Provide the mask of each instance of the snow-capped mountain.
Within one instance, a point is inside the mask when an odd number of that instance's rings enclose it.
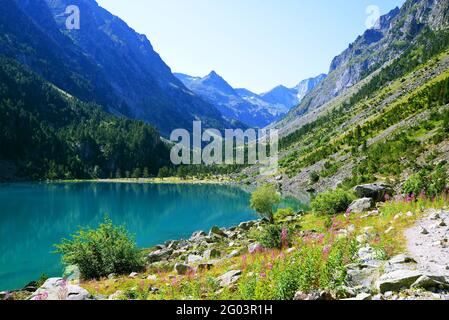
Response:
[[[260,95],[243,88],[234,88],[219,75],[214,71],[204,77],[196,77],[180,73],[175,73],[175,76],[179,79],[191,90],[200,96],[205,100],[215,105],[224,116],[226,118],[230,120],[238,120],[252,127],[265,127],[281,118],[290,111],[290,109],[298,105],[304,96],[318,84],[325,76],[323,75],[302,81],[295,88],[288,88],[284,86],[279,86],[268,92]]]

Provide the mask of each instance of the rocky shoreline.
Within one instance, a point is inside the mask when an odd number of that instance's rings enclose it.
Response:
[[[336,292],[327,291],[297,292],[294,300],[335,300],[339,299],[364,300],[449,300],[449,227],[449,208],[442,209],[426,209],[423,213],[413,212],[401,212],[395,215],[381,231],[369,225],[359,229],[353,224],[334,230],[339,238],[354,238],[357,244],[357,252],[354,261],[346,267],[346,284]],[[248,255],[257,255],[266,249],[257,241],[255,235],[261,232],[268,223],[263,220],[253,220],[228,228],[212,227],[209,232],[197,231],[188,239],[167,241],[150,249],[146,250],[147,264],[145,273],[133,272],[127,276],[109,275],[107,281],[114,281],[121,278],[155,281],[160,280],[160,269],[169,273],[169,279],[184,277],[217,268],[223,272],[215,276],[215,280],[219,285],[218,292],[236,286],[245,271],[229,261]],[[64,277],[49,279],[37,288],[34,282],[18,292],[22,298],[36,300],[116,300],[123,299],[125,293],[120,290],[108,295],[92,295],[83,287],[77,267],[71,266],[66,269]],[[390,191],[380,185],[373,186],[359,186],[356,192],[360,198],[352,203],[348,211],[355,215],[359,221],[372,221],[366,219],[381,219],[380,209],[373,209],[375,203],[384,197]],[[414,221],[411,227],[405,230],[407,251],[386,260],[372,244],[372,240],[379,237],[379,232],[386,234],[394,232],[399,221]],[[301,228],[305,212],[301,211],[283,216],[281,222],[299,229],[298,237],[303,238],[318,233],[314,230]],[[0,299],[11,299],[13,292],[1,292]],[[299,249],[292,247],[284,248],[283,254],[289,254]],[[152,285],[149,290],[156,294],[160,289]]]

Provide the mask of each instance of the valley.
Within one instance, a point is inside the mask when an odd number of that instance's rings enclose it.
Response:
[[[449,174],[449,5],[447,0],[409,0],[379,18],[378,28],[368,29],[330,62],[329,73],[303,80],[293,87],[280,85],[265,93],[234,87],[214,70],[204,77],[173,72],[145,37],[92,0],[69,1],[80,8],[87,28],[65,31],[64,8],[69,4],[66,0],[6,1],[0,15],[0,182],[2,236],[0,262],[0,291],[1,300],[448,300]],[[268,150],[278,166],[274,173],[266,174],[260,157],[250,164],[251,142],[232,145],[232,155],[244,152],[246,163],[210,161],[183,162],[172,155],[176,141],[168,141],[171,133],[182,130],[189,139],[186,157],[197,159],[198,152],[213,136],[189,137],[198,123],[218,136],[226,130],[273,129],[279,133],[279,153],[271,144]],[[228,146],[220,143],[210,154],[217,158]],[[38,240],[40,248],[30,257],[24,254]],[[58,255],[46,255],[55,246]]]

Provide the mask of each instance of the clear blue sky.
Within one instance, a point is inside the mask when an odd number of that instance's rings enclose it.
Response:
[[[366,29],[365,24],[369,16],[366,12],[368,6],[377,5],[382,15],[402,3],[406,0],[131,0],[96,0],[99,4],[124,20],[139,33],[146,34],[157,51],[174,72],[181,72],[196,76],[203,76],[214,70],[221,75],[234,87],[245,87],[258,93],[266,91],[279,84],[293,86],[303,79],[323,73],[327,73],[332,58],[342,51]]]

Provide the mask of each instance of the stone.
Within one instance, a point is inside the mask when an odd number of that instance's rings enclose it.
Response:
[[[10,294],[8,291],[3,291],[1,292],[0,293],[0,301],[3,300],[7,300]]]
[[[179,244],[179,241],[171,240],[167,242],[166,241],[166,245],[165,243],[167,249],[169,249],[176,250]]]
[[[76,285],[72,285],[66,280],[62,278],[49,278],[30,298],[30,300],[91,300],[91,296],[87,290]]]
[[[351,298],[345,300],[353,300],[362,301],[373,300],[373,298],[371,294],[365,293],[362,293],[358,294],[355,298]]]
[[[174,267],[175,272],[179,275],[185,275],[187,273],[191,270],[191,267],[189,265],[181,263],[176,263]]]
[[[197,240],[205,237],[208,235],[203,231],[197,231],[193,233],[190,239],[193,240]]]
[[[390,259],[389,262],[392,264],[401,264],[416,263],[416,262],[413,258],[408,256],[405,254],[400,254]]]
[[[416,280],[420,278],[423,274],[418,271],[408,270],[397,270],[390,273],[385,274],[379,278],[380,279],[376,282],[376,286],[380,293],[384,293],[390,291],[399,291],[404,288],[408,289],[414,284]]]
[[[232,251],[232,252],[227,255],[227,258],[232,258],[237,257],[244,253],[245,251],[246,250],[242,248],[240,249],[236,249]]]
[[[168,260],[173,252],[173,250],[171,249],[160,249],[149,254],[148,257],[148,262],[151,263],[157,262],[165,260]]]
[[[420,229],[420,233],[424,235],[428,235],[429,233],[429,231],[425,228],[421,226]]]
[[[158,280],[158,277],[155,275],[149,275],[146,279],[150,281],[153,281],[154,282]]]
[[[367,245],[358,250],[358,253],[357,253],[359,260],[365,263],[369,261],[376,260],[377,260],[377,255],[375,251],[371,246]]]
[[[317,292],[319,291],[314,291],[310,293],[305,293],[301,291],[300,291],[295,294],[294,300],[301,301],[328,301],[335,300],[331,294],[329,292],[325,291]]]
[[[208,260],[217,258],[221,257],[221,252],[218,250],[213,248],[205,251],[203,255],[204,259]]]
[[[355,192],[358,198],[369,198],[373,199],[374,202],[384,202],[386,198],[386,195],[391,196],[394,192],[391,186],[384,184],[377,183],[373,184],[369,184],[361,185],[355,187]]]
[[[255,222],[253,221],[247,221],[249,222],[244,222],[240,223],[238,227],[243,230],[248,231],[254,226]]]
[[[114,273],[110,273],[112,274],[109,274],[107,278],[110,280],[112,280],[116,278],[118,276]]]
[[[139,274],[135,272],[131,272],[133,273],[130,273],[129,278],[136,278],[138,275]]]
[[[192,254],[187,257],[187,263],[190,264],[194,264],[202,261],[203,259],[203,257],[198,255],[194,255]]]
[[[124,292],[120,290],[117,291],[111,295],[109,296],[108,300],[119,300],[124,296]]]
[[[363,198],[356,200],[349,206],[349,210],[353,213],[362,213],[372,208],[374,204],[374,202],[372,198]]]
[[[218,227],[217,226],[213,226],[210,231],[209,233],[209,237],[213,237],[211,236],[216,235],[221,237],[225,237],[227,236],[225,232]]]
[[[198,264],[198,270],[202,270],[201,271],[205,270],[209,270],[213,268],[214,267],[214,263],[210,261],[206,262],[205,262]]]
[[[435,212],[436,213],[433,213],[430,217],[431,220],[437,220],[441,219],[440,215],[439,214]]]
[[[433,288],[443,289],[447,289],[449,288],[449,284],[446,278],[442,276],[436,276],[424,275],[419,278],[412,284],[411,288],[416,289],[425,289],[427,290]]]
[[[238,281],[240,279],[242,272],[241,270],[232,270],[228,272],[217,278],[217,279],[219,282],[221,287],[228,287],[232,285]]]

